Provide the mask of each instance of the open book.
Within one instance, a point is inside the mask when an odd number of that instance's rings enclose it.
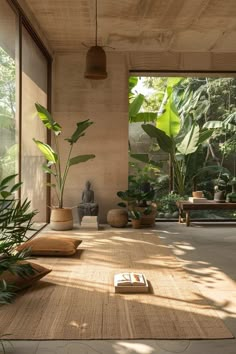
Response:
[[[148,290],[148,284],[146,278],[143,274],[139,273],[118,273],[120,274],[115,274],[114,279],[114,284],[116,292],[147,292]]]
[[[115,275],[115,285],[118,286],[128,286],[126,285],[133,286],[144,286],[145,284],[145,280],[143,274],[139,273],[120,273]]]

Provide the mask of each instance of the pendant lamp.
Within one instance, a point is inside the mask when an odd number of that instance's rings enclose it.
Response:
[[[97,0],[95,0],[96,2],[96,7],[95,38],[95,46],[90,47],[87,53],[86,58],[86,65],[85,78],[91,79],[94,80],[100,80],[105,79],[107,78],[106,63],[106,54],[102,47],[97,45],[97,31],[98,33],[97,26]]]

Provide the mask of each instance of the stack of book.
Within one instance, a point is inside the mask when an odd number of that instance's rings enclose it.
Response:
[[[80,227],[80,229],[84,229],[88,230],[90,229],[97,230],[99,229],[98,218],[97,216],[83,216]]]
[[[120,274],[115,274],[114,278],[114,282],[115,292],[118,293],[147,293],[149,289],[147,280],[144,274],[140,273],[118,273]]]
[[[189,197],[189,201],[193,203],[204,203],[208,202],[208,199],[204,198],[205,197],[200,198],[194,197]]]

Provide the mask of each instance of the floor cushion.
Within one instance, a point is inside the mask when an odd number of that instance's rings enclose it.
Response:
[[[33,262],[22,261],[20,262],[16,262],[19,264],[26,265],[30,264],[34,271],[35,271],[32,275],[22,277],[18,275],[13,274],[9,271],[4,271],[4,272],[0,274],[0,281],[4,280],[7,284],[13,285],[17,288],[14,290],[20,290],[26,288],[30,286],[35,282],[39,280],[51,272],[51,269],[48,269],[38,264],[33,263]]]
[[[27,249],[29,249],[30,254],[34,256],[70,256],[75,254],[78,246],[82,241],[78,239],[69,237],[67,238],[60,235],[55,236],[43,236],[35,238],[32,240],[28,241],[17,247],[17,250],[20,251]]]

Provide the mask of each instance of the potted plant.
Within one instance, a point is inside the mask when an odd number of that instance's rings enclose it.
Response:
[[[62,128],[57,122],[55,122],[50,113],[44,107],[39,104],[35,104],[39,117],[46,128],[52,132],[53,142],[54,148],[47,144],[39,140],[33,139],[37,146],[44,156],[47,162],[42,165],[44,172],[54,177],[54,183],[49,183],[48,186],[55,189],[58,201],[58,205],[56,208],[52,208],[50,223],[52,229],[57,230],[69,230],[73,228],[73,223],[72,210],[68,208],[64,208],[64,194],[65,186],[69,170],[71,166],[84,162],[94,158],[95,154],[79,155],[71,157],[74,146],[80,138],[84,136],[87,129],[93,122],[89,120],[78,122],[76,128],[71,137],[65,139],[70,145],[64,169],[62,166],[62,160],[59,149],[59,137],[61,136]]]
[[[130,210],[129,215],[131,219],[132,225],[133,228],[138,229],[142,227],[141,219],[142,213],[136,210]]]
[[[130,211],[134,211],[132,210],[138,211],[141,215],[140,220],[141,218],[141,224],[147,226],[151,226],[155,223],[156,209],[157,209],[156,204],[152,202],[155,194],[155,191],[153,190],[149,192],[145,193],[139,190],[127,189],[129,190],[123,191],[119,191],[117,192],[117,196],[121,198],[123,202],[118,203],[119,206],[127,208]]]

